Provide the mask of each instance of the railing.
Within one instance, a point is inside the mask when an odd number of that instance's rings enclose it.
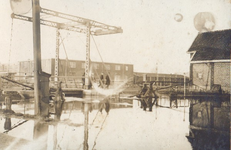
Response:
[[[54,77],[56,76],[51,76],[49,80],[50,87],[56,87],[58,82],[62,82],[61,86],[63,87],[61,88],[83,88],[83,76],[62,76]],[[11,76],[10,79],[23,84],[33,87],[34,85],[34,76]],[[110,87],[114,87],[122,85],[125,87],[133,87],[134,85],[131,79],[126,82],[122,80],[118,81],[119,80],[111,80],[110,83]],[[2,79],[2,87],[5,88],[19,87],[26,88],[18,84],[13,83],[9,81]],[[97,78],[92,81],[99,84],[100,82],[101,81]],[[104,85],[106,81],[104,79],[103,83]]]
[[[51,76],[50,79],[50,87],[56,86],[58,82],[62,82],[61,86],[63,87],[61,88],[82,88],[83,85],[82,76],[61,76],[57,77]]]

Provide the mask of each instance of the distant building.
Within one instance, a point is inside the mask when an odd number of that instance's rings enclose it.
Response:
[[[184,85],[184,77],[183,75],[175,74],[171,74],[155,73],[148,73],[134,72],[134,83],[137,84],[142,83],[146,81],[148,82],[152,81],[156,81],[157,85],[164,86],[173,85],[171,86],[178,85]],[[188,76],[187,78],[186,76],[186,82],[190,81],[189,80]]]
[[[133,77],[133,65],[131,64],[110,63],[106,62],[102,63],[103,62],[91,62],[90,64],[92,74],[94,74],[95,78],[98,79],[101,73],[104,73],[104,78],[109,72],[112,81],[120,82],[121,81],[127,80]],[[85,61],[77,60],[70,60],[60,59],[59,61],[59,65],[58,72],[59,76],[66,77],[64,76],[78,77],[80,80],[85,70]],[[34,66],[33,61],[22,61],[20,62],[19,63],[19,69],[20,75],[33,75]],[[42,61],[42,70],[52,75],[53,77],[55,74],[55,59],[45,59],[43,60]]]
[[[14,63],[9,65],[7,64],[0,64],[0,72],[7,72],[14,73],[18,73],[19,69],[18,63]]]
[[[219,31],[200,33],[196,38],[189,49],[188,52],[189,53],[191,58],[190,65],[190,77],[192,81],[192,85],[193,84],[202,88],[206,90],[211,90],[214,86],[215,85],[220,85],[222,90],[228,92],[230,91],[230,63],[231,41],[231,30],[222,30],[224,31]]]

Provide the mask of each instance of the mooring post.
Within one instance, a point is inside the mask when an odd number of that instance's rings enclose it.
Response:
[[[10,97],[11,96],[6,96],[5,99],[6,108],[6,112],[11,112],[12,108],[11,110],[12,101]]]
[[[55,94],[54,104],[55,108],[55,120],[60,120],[60,119],[64,105],[64,101],[65,101],[63,94],[62,88],[61,87],[61,83],[63,82],[59,82],[57,85],[57,90]]]
[[[7,130],[11,130],[12,126],[11,125],[11,118],[6,117],[5,120],[4,125],[4,129]]]

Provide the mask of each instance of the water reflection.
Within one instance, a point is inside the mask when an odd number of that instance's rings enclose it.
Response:
[[[222,147],[227,148],[222,142],[214,138],[214,140],[211,135],[203,135],[199,134],[193,139],[189,139],[189,143],[185,137],[185,135],[188,131],[189,119],[188,117],[189,111],[187,106],[185,123],[183,120],[183,107],[169,109],[169,100],[166,98],[159,102],[160,105],[166,105],[166,107],[158,107],[154,107],[154,112],[146,112],[141,109],[137,100],[122,99],[118,99],[114,97],[102,97],[92,98],[77,99],[73,98],[66,101],[63,106],[63,110],[59,121],[31,120],[27,121],[23,119],[7,118],[3,118],[0,124],[0,136],[9,141],[7,144],[1,143],[1,147],[6,148],[12,143],[11,149],[109,149],[113,147],[116,149],[159,149],[163,148],[170,149],[210,149],[208,148],[222,149]],[[23,112],[23,109],[15,109],[16,112]],[[7,134],[1,134],[7,130]],[[16,138],[21,138],[17,142]],[[133,109],[130,108],[133,103]],[[220,137],[220,139],[225,139],[224,137]],[[219,137],[218,135],[214,135],[215,137]],[[180,101],[178,106],[181,106]],[[23,138],[25,141],[21,142]],[[26,105],[20,105],[23,107]],[[156,119],[158,113],[158,119]]]
[[[100,96],[101,100],[94,99],[94,100],[90,98],[86,99],[82,99],[79,101],[68,101],[64,103],[63,108],[62,115],[60,115],[60,121],[58,122],[53,121],[49,122],[42,120],[29,120],[15,119],[8,117],[1,121],[4,124],[0,124],[0,128],[5,129],[0,132],[6,133],[12,137],[8,140],[11,141],[17,138],[24,139],[28,141],[23,145],[17,142],[12,142],[14,143],[11,148],[17,145],[17,147],[22,147],[19,149],[27,149],[24,147],[39,147],[39,149],[66,149],[76,147],[76,149],[88,149],[89,127],[91,121],[91,128],[93,123],[100,123],[96,121],[99,114],[104,115],[108,114],[111,108],[124,108],[126,107],[114,104],[117,100],[109,97],[102,98]],[[19,103],[12,106],[15,112],[25,114],[29,108],[31,111],[31,103],[22,102],[24,103]],[[31,138],[20,136],[21,130],[22,128],[24,133],[32,133],[32,136],[29,137]],[[7,147],[7,145],[2,145],[0,146]],[[114,103],[112,107],[111,102]],[[90,112],[92,114],[89,116]]]
[[[4,126],[4,130],[10,130],[11,128],[11,118],[6,117],[5,120]]]
[[[230,141],[229,135],[220,134],[216,133],[212,133],[205,131],[198,131],[194,133],[194,137],[195,138],[187,137],[192,146],[192,149],[195,150],[228,150],[230,149],[230,144],[229,139]]]
[[[33,136],[33,140],[37,142],[35,143],[42,143],[38,146],[42,149],[47,149],[48,133],[48,124],[43,122],[40,121],[42,120],[35,120],[34,123]]]

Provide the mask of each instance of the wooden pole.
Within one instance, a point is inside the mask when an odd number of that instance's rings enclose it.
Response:
[[[39,115],[41,114],[40,109],[40,102],[41,96],[40,91],[41,85],[39,81],[40,81],[40,75],[42,71],[41,68],[41,46],[40,29],[40,9],[39,0],[32,0],[32,8],[33,26],[33,43],[34,61],[34,100],[35,100],[34,104],[35,108],[34,109],[34,113],[35,115]]]
[[[47,149],[48,133],[49,125],[45,123],[40,122],[40,120],[34,120],[33,138],[33,140],[39,142],[37,143],[41,143],[39,149]]]
[[[53,128],[54,132],[53,130],[53,150],[56,150],[57,148],[57,125],[54,125]]]
[[[84,103],[84,150],[88,150],[88,127],[89,113],[89,104],[88,103]]]

